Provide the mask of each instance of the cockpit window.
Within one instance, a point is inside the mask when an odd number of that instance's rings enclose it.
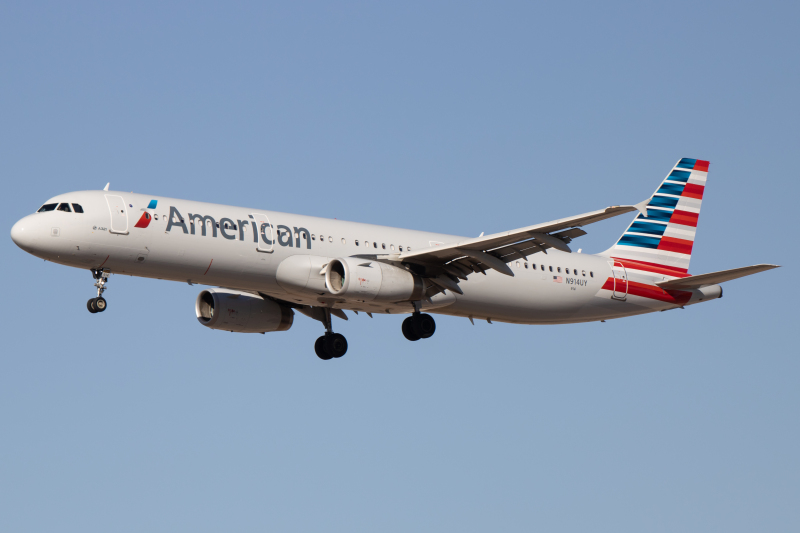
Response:
[[[62,203],[58,206],[57,210],[67,212],[72,212],[72,211],[68,203]]]
[[[42,212],[51,211],[55,210],[55,209],[58,204],[57,203],[54,203],[50,204],[46,204],[41,207],[37,212]]]
[[[74,203],[72,203],[72,206],[75,213],[84,213],[82,206],[78,204]]]

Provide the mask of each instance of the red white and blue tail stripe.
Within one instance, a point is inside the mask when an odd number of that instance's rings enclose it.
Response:
[[[669,276],[683,277],[687,275],[705,186],[708,173],[709,161],[684,158],[677,163],[650,200],[646,207],[647,217],[640,214],[634,220],[616,244],[605,253],[613,258],[623,260],[626,265],[636,269]]]

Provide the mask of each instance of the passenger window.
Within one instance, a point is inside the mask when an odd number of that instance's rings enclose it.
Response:
[[[551,272],[553,272],[553,268],[551,265],[549,268],[550,273]]]
[[[356,240],[354,241],[356,246],[359,246],[359,240]]]
[[[527,269],[528,269],[528,263],[524,263],[524,268]]]
[[[394,251],[395,247],[392,243],[390,246],[390,250]]]
[[[320,235],[320,242],[324,242],[324,236],[322,235]]]
[[[384,249],[385,251],[386,247],[385,243],[382,243],[382,249]]]
[[[154,214],[154,219],[157,220],[158,220],[158,215],[156,214]]]
[[[311,237],[312,241],[316,240],[316,238],[315,234],[312,234]]]
[[[398,248],[401,253],[403,250],[403,248],[401,244]]]
[[[71,208],[70,208],[68,203],[62,203],[58,206],[57,210],[59,211],[68,212],[72,212]]]
[[[520,263],[518,260],[516,263],[516,267],[518,268],[520,267]]]
[[[593,277],[593,272],[590,271],[590,277],[594,278]]]
[[[557,272],[560,273],[561,273],[561,267],[557,267]]]
[[[374,248],[378,248],[377,242],[373,242],[373,246]]]
[[[585,270],[580,271],[582,272],[582,276],[585,277],[586,275]]]
[[[50,204],[46,204],[41,207],[37,212],[44,212],[51,211],[55,210],[55,209],[58,204],[57,203],[54,203]]]
[[[332,243],[333,240],[331,235],[330,237],[329,235],[328,239],[329,243]]]
[[[84,213],[82,206],[78,204],[74,203],[72,203],[72,206],[75,213]]]
[[[411,251],[411,247],[407,247],[407,251],[411,252],[409,251]]]
[[[344,246],[346,243],[346,239],[344,238],[342,238],[341,241]]]

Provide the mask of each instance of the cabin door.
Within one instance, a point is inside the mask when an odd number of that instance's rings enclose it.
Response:
[[[110,211],[110,224],[109,231],[115,234],[128,235],[128,218],[126,206],[122,197],[117,195],[105,195],[106,200]]]
[[[254,238],[258,241],[257,249],[259,252],[272,253],[274,249],[274,235],[273,228],[266,214],[260,213],[252,213],[251,215],[255,223],[256,236]]]
[[[614,285],[612,293],[612,298],[625,301],[628,291],[628,281],[626,269],[622,263],[618,261],[611,262],[614,282]]]

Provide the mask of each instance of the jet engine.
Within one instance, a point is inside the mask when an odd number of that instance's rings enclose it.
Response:
[[[257,295],[231,290],[215,288],[204,290],[198,295],[196,302],[196,315],[199,322],[203,325],[212,329],[236,332],[251,333],[261,333],[287,330],[292,326],[294,314],[292,310],[271,300],[263,299]]]
[[[330,293],[346,300],[365,301],[385,301],[390,302],[419,300],[423,298],[424,286],[422,279],[401,268],[380,262],[350,257],[331,260],[326,267],[325,276],[326,285]]]

